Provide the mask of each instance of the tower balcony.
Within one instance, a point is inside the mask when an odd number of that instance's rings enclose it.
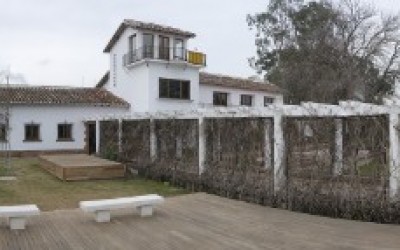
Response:
[[[173,62],[185,62],[194,65],[204,67],[206,66],[206,56],[204,53],[183,49],[185,48],[167,47],[146,46],[129,52],[123,56],[123,66],[129,66],[143,60],[146,60],[150,59],[155,60],[159,60]]]

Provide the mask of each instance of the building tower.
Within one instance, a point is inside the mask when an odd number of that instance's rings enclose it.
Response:
[[[108,90],[129,102],[133,112],[152,112],[163,110],[191,109],[199,104],[199,72],[206,64],[206,56],[202,53],[188,49],[188,40],[195,37],[194,33],[167,26],[141,22],[126,18],[121,24],[103,51],[109,54],[110,62],[109,82],[104,86]]]

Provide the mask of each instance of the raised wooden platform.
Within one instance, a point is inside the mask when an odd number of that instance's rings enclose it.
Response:
[[[41,167],[57,177],[62,180],[69,181],[73,181],[95,179],[107,179],[120,178],[125,176],[125,167],[123,164],[103,159],[93,156],[82,154],[69,154],[65,155],[43,155],[39,157],[41,161]]]

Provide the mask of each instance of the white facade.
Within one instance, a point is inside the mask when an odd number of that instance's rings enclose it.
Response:
[[[200,87],[200,104],[206,107],[213,106],[213,96],[214,92],[228,93],[228,106],[241,106],[240,99],[241,101],[241,95],[248,95],[252,96],[253,103],[252,104],[253,107],[264,107],[264,97],[270,98],[274,99],[273,104],[283,104],[283,96],[280,94],[271,93],[267,93],[260,91],[256,91],[237,89],[221,87],[208,85],[203,85],[203,83]]]
[[[84,117],[91,116],[121,115],[127,113],[129,109],[123,108],[71,106],[62,106],[38,105],[30,106],[23,105],[19,106],[12,106],[10,109],[10,129],[9,133],[11,151],[34,151],[83,150],[85,146],[85,130]],[[58,141],[57,128],[58,124],[66,124],[64,123],[72,124],[72,141]],[[36,124],[40,125],[40,134],[39,141],[25,141],[25,124]]]
[[[273,98],[275,104],[283,104],[283,98],[282,94],[270,93],[263,91],[258,91],[219,86],[205,85],[200,83],[200,71],[203,65],[195,65],[182,60],[173,60],[174,47],[173,42],[176,38],[183,40],[185,53],[188,46],[188,38],[155,32],[139,30],[127,27],[122,33],[112,46],[109,52],[110,64],[110,73],[108,81],[103,87],[130,103],[131,107],[131,112],[148,112],[167,111],[194,110],[200,107],[207,107],[213,105],[213,92],[220,92],[228,93],[228,106],[240,106],[240,95],[244,94],[253,96],[253,107],[264,107],[264,97],[269,97]],[[168,37],[170,42],[170,60],[163,60],[150,58],[146,58],[125,66],[124,63],[124,57],[129,51],[129,39],[132,35],[136,36],[135,48],[139,49],[143,47],[143,33],[149,33],[154,35],[154,58],[158,58],[159,52],[158,47],[160,36]],[[159,78],[164,78],[190,81],[190,99],[172,99],[159,97]]]
[[[173,67],[169,66],[164,63],[154,63],[149,66],[150,75],[149,80],[149,104],[150,102],[149,111],[154,112],[161,110],[183,110],[194,109],[198,106],[199,100],[199,69],[197,66],[183,65],[178,63],[173,65]],[[159,78],[164,78],[185,80],[190,81],[190,100],[179,100],[175,99],[159,98]]]
[[[205,54],[187,51],[189,37],[195,37],[193,33],[180,31],[171,27],[155,28],[153,24],[144,24],[145,29],[121,26],[110,41],[105,50],[109,54],[110,68],[109,76],[101,86],[130,104],[130,108],[98,106],[61,105],[57,104],[41,105],[12,105],[10,112],[10,129],[9,134],[11,151],[34,151],[83,150],[86,144],[85,139],[85,125],[83,121],[85,117],[102,117],[112,115],[125,115],[138,112],[177,111],[197,110],[198,108],[212,106],[214,92],[223,92],[228,94],[228,101],[227,106],[240,106],[240,95],[244,94],[251,95],[253,100],[253,107],[264,107],[264,97],[274,98],[274,104],[283,103],[282,95],[265,92],[219,86],[205,85],[200,83],[200,71],[205,65]],[[171,96],[160,98],[160,79],[166,79],[180,83],[180,99],[171,98]],[[25,124],[40,124],[40,141],[25,141]],[[131,60],[127,54],[137,56],[140,52],[144,45],[144,34],[152,34],[154,39],[150,47],[151,55]],[[72,124],[72,134],[73,140],[67,141],[57,141],[58,124],[67,124]],[[169,44],[160,46],[161,37],[169,39]],[[183,81],[185,88],[189,86],[190,92],[189,97],[182,89]],[[133,43],[129,38],[133,36],[137,37]],[[194,57],[200,55],[200,61]],[[179,47],[177,41],[182,41]],[[159,56],[162,51],[164,56]],[[172,92],[169,88],[168,93]]]
[[[113,84],[113,73],[110,73],[110,78],[108,82],[105,86],[107,90],[120,97],[130,103],[132,112],[153,112],[165,110],[173,110],[192,109],[196,108],[199,102],[199,71],[198,67],[188,66],[181,63],[177,63],[172,66],[166,62],[160,61],[152,61],[147,63],[143,61],[138,63],[130,69],[125,69],[124,66],[120,65],[117,71],[117,83]],[[166,78],[186,80],[190,81],[190,92],[191,90],[190,100],[165,99],[158,96],[159,90],[159,78]]]
[[[196,107],[199,102],[199,72],[200,66],[195,66],[179,60],[173,60],[173,46],[171,46],[169,54],[171,60],[145,59],[124,67],[123,57],[128,53],[129,44],[128,40],[130,36],[136,35],[136,44],[135,48],[139,49],[143,47],[143,32],[132,28],[127,28],[122,34],[118,40],[113,46],[110,51],[110,77],[107,83],[104,87],[111,92],[129,102],[131,105],[132,112],[155,112],[161,110],[172,110],[191,109]],[[166,78],[186,80],[190,81],[190,87],[191,93],[190,100],[175,100],[158,98],[159,78]],[[159,51],[157,47],[160,35],[164,36],[169,38],[171,45],[176,38],[184,41],[183,49],[187,49],[187,38],[159,33],[150,33],[154,35],[154,57],[158,58]]]

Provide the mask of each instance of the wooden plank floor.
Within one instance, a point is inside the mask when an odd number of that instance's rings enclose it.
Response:
[[[6,228],[5,219],[0,222],[0,249],[382,249],[400,249],[400,226],[392,225],[382,225],[318,217],[260,206],[200,193],[166,199],[166,203],[157,209],[154,217],[148,218],[142,218],[128,210],[124,210],[114,213],[111,223],[103,224],[95,223],[92,217],[77,210],[56,211],[44,213],[40,216],[31,218],[26,231],[11,231]]]

